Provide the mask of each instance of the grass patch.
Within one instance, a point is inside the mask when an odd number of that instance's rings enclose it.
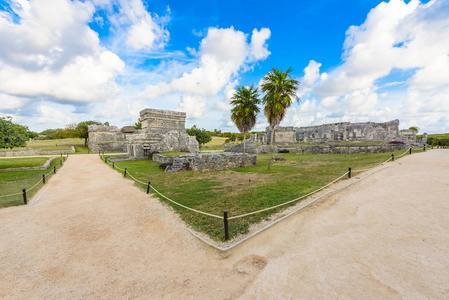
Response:
[[[174,174],[165,172],[159,168],[158,164],[145,160],[122,162],[117,162],[116,166],[126,169],[136,178],[144,182],[151,180],[152,185],[166,196],[182,204],[202,211],[221,216],[224,210],[228,211],[229,216],[239,215],[282,203],[306,194],[323,186],[346,172],[350,166],[354,170],[372,167],[384,161],[390,157],[392,153],[370,154],[297,155],[290,153],[276,155],[286,157],[285,161],[272,162],[272,170],[267,170],[268,155],[258,155],[257,165],[252,167],[206,173],[182,172]],[[177,206],[160,197],[161,201],[173,207],[175,211],[179,213],[182,219],[196,230],[206,233],[214,240],[224,240],[222,220],[212,218],[198,214]],[[288,207],[285,207],[230,221],[229,228],[231,237],[248,232],[248,228],[252,224],[268,218],[273,214]],[[393,153],[397,155],[402,154],[404,150]],[[138,184],[144,191],[147,187]]]
[[[15,151],[38,150],[71,150],[71,146],[84,146],[84,139],[54,139],[52,140],[44,140],[30,141],[26,143],[26,148],[1,149],[0,150],[4,152]]]
[[[209,146],[207,147],[214,146],[222,146],[225,141],[227,138],[225,137],[212,137],[212,140],[208,143],[207,143],[203,146]]]
[[[23,203],[23,198],[21,193],[23,188],[27,189],[27,190],[33,186],[42,179],[42,174],[47,174],[51,172],[54,166],[58,167],[61,159],[59,158],[51,163],[48,169],[44,170],[35,170],[13,171],[6,171],[0,172],[0,196],[20,193],[19,195],[4,197],[0,197],[0,208],[22,205]],[[42,181],[32,190],[27,192],[28,202],[32,198],[43,185]],[[53,172],[46,177],[46,180],[51,179]],[[27,160],[31,158],[21,158],[21,160]],[[3,160],[5,159],[0,159],[0,164]]]
[[[172,152],[168,152],[156,153],[159,154],[169,157],[177,156],[182,155],[186,155],[191,153],[187,152],[178,152],[174,151]]]
[[[47,157],[34,157],[30,158],[4,158],[0,159],[0,169],[14,168],[27,167],[38,167],[43,165],[49,158]]]

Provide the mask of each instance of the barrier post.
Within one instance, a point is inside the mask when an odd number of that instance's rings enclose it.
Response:
[[[54,166],[54,170],[53,168],[54,171],[54,174],[56,174],[56,166]]]
[[[424,145],[423,150],[424,153],[426,151],[426,147]]]
[[[411,156],[412,152],[412,148],[409,149],[409,153]]]
[[[62,158],[62,154],[61,152],[61,156]]]
[[[42,178],[43,181],[43,184],[45,184],[45,174],[43,174],[42,176],[43,180]]]
[[[62,164],[62,160],[60,160],[60,167]]]
[[[151,181],[148,181],[147,192],[148,195],[149,193],[151,183]]]
[[[115,164],[114,161],[112,165],[113,169],[115,168]]]
[[[225,240],[228,240],[229,238],[228,220],[228,214],[226,210],[224,212],[224,226],[225,236]]]
[[[391,154],[392,158],[392,161],[394,161],[394,154]]]
[[[26,189],[22,189],[23,197],[24,205],[27,205],[27,200]]]
[[[100,151],[99,152],[99,156],[101,156]]]
[[[349,167],[348,170],[348,178],[351,178],[351,167]]]
[[[127,172],[127,168],[125,168],[124,171],[124,177],[126,177]]]

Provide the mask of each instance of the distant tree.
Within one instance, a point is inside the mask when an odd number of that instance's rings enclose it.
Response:
[[[416,132],[417,134],[419,132],[419,128],[415,126],[413,126],[408,129],[411,130],[412,130]]]
[[[78,123],[77,127],[78,137],[80,138],[84,138],[85,142],[84,143],[85,146],[87,146],[88,136],[88,126],[91,125],[102,125],[102,123],[97,121],[86,121]]]
[[[256,123],[256,116],[260,110],[258,106],[257,106],[260,102],[258,93],[258,89],[253,85],[248,88],[244,86],[238,86],[235,93],[231,98],[231,104],[233,107],[231,110],[231,119],[243,135],[241,140],[239,136],[239,141],[243,140],[243,154],[245,154],[245,149],[246,133],[250,131],[254,127]]]
[[[138,118],[138,123],[137,121],[133,127],[138,130],[141,130],[142,128],[141,120],[142,119]]]
[[[195,136],[197,141],[198,141],[200,148],[205,144],[211,141],[212,139],[211,135],[207,133],[205,129],[200,129],[195,126],[197,125],[195,125],[190,129],[186,129],[186,133],[191,136]]]
[[[275,127],[278,126],[284,117],[287,110],[292,104],[292,99],[299,99],[296,94],[300,82],[291,78],[290,74],[293,70],[290,66],[285,72],[279,69],[273,68],[268,72],[262,80],[261,90],[266,93],[263,97],[264,113],[270,125],[271,134],[268,167],[270,170],[272,147]]]
[[[12,117],[7,116],[5,117],[0,117],[0,148],[9,149],[16,147],[24,147],[28,138],[28,131],[29,133],[28,127],[18,124],[12,122]]]
[[[36,132],[32,131],[28,131],[27,134],[27,138],[29,139],[33,139],[37,138],[39,134]]]
[[[102,125],[109,126],[110,126],[109,122],[106,122]]]

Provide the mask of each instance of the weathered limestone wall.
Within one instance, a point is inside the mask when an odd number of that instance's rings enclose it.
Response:
[[[125,135],[115,126],[95,125],[88,125],[88,147],[92,152],[103,151],[111,152],[120,151],[126,151],[125,139]]]
[[[257,161],[256,155],[245,155],[234,153],[222,153],[218,154],[214,153],[203,153],[199,154],[195,154],[183,155],[169,158],[158,154],[153,155],[153,161],[161,164],[161,167],[165,169],[166,172],[177,172],[187,170],[191,170],[197,172],[206,172],[222,170],[242,167],[255,166]]]
[[[322,143],[343,141],[366,142],[379,142],[402,141],[409,143],[416,142],[416,134],[414,135],[407,130],[399,131],[399,120],[388,121],[390,122],[380,123],[369,122],[361,123],[353,123],[347,122],[327,124],[315,126],[303,127],[276,127],[274,134],[274,143]],[[271,132],[269,127],[267,127],[267,142],[271,142]]]
[[[70,150],[30,150],[10,151],[2,151],[0,152],[0,156],[5,157],[29,156],[47,155],[64,154],[70,153],[74,153],[76,152],[74,147],[72,146]]]
[[[400,150],[404,150],[408,148],[408,146],[404,144],[398,144],[390,145],[387,144],[383,145],[323,145],[303,146],[299,146],[295,148],[294,152],[301,154],[348,154],[371,153],[379,153],[394,152]],[[280,151],[284,148],[279,148]]]
[[[140,117],[142,125],[142,132],[139,134],[127,135],[126,140],[128,156],[139,159],[148,158],[154,153],[174,151],[187,152],[195,153],[199,151],[199,145],[195,138],[188,135],[185,130],[185,122],[186,114],[182,112],[152,109],[147,108],[140,112]]]
[[[186,113],[182,112],[173,111],[165,110],[151,109],[147,108],[140,112],[140,116],[142,127],[142,131],[152,133],[161,133],[163,134],[174,130],[181,131],[185,132],[185,125]]]

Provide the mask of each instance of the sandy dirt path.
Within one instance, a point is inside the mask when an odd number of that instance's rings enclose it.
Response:
[[[0,297],[24,299],[35,298],[58,299],[104,298],[231,299],[364,298],[440,298],[449,298],[449,150],[435,150],[405,157],[384,170],[316,204],[267,230],[235,249],[231,256],[224,258],[184,230],[184,225],[172,211],[157,200],[149,197],[99,160],[97,155],[71,156],[65,165],[31,201],[32,206],[0,209]]]

